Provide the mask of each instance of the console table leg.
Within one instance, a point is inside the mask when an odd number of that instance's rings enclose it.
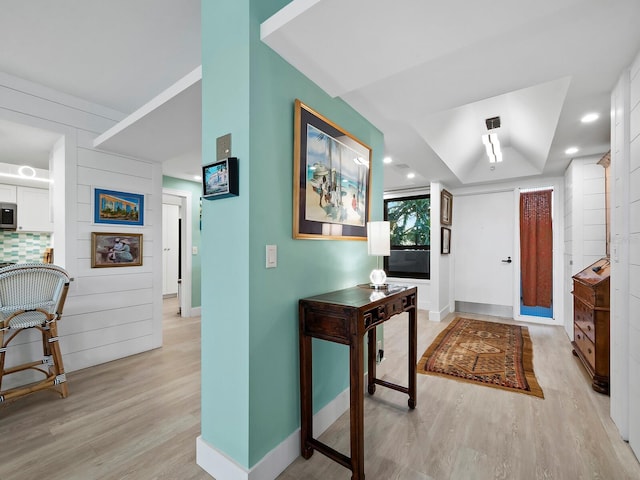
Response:
[[[409,375],[408,384],[409,396],[408,405],[410,409],[415,409],[417,396],[416,394],[417,382],[417,307],[414,306],[409,312],[408,335],[408,369]]]
[[[353,474],[352,479],[357,480],[364,480],[364,474],[364,382],[363,377],[364,373],[363,344],[362,337],[355,336],[351,339],[350,346],[350,427],[351,467]]]
[[[309,440],[313,439],[313,423],[312,400],[312,341],[311,337],[300,335],[299,340],[300,370],[300,386],[301,396],[300,400],[301,406],[301,455],[306,459],[310,458],[313,453],[313,449],[309,444]],[[300,311],[300,318],[304,319],[304,312]],[[302,328],[302,319],[300,323],[300,328]]]
[[[375,327],[368,331],[367,335],[368,343],[368,392],[371,396],[375,393],[376,389],[375,381],[376,377],[376,343],[377,338],[376,333],[376,327]]]

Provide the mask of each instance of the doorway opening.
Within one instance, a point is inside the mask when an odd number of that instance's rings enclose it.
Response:
[[[163,188],[162,234],[162,292],[163,298],[177,297],[177,311],[181,317],[190,317],[192,313],[192,259],[191,255],[192,247],[192,223],[191,219],[192,211],[191,193],[186,191]]]
[[[553,318],[553,187],[542,187],[541,188],[521,189],[519,202],[520,214],[519,219],[520,231],[520,315],[548,318]]]

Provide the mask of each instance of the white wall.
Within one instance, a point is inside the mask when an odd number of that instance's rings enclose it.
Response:
[[[454,288],[453,267],[453,256],[455,252],[452,245],[452,254],[441,254],[441,220],[440,216],[441,206],[441,191],[449,187],[439,182],[430,183],[431,201],[431,277],[432,281],[431,288],[431,303],[432,307],[429,313],[429,319],[433,321],[439,321],[443,319],[450,313],[454,311]],[[452,213],[451,238],[455,241],[455,231],[454,227],[456,216],[455,212],[456,204],[454,197],[452,205]]]
[[[515,218],[514,238],[515,242],[512,259],[513,271],[514,301],[512,302],[514,318],[535,323],[541,323],[562,324],[564,321],[565,303],[570,300],[563,288],[565,279],[563,252],[564,222],[564,179],[553,177],[540,177],[534,179],[458,188],[452,191],[454,196],[453,209],[453,226],[456,227],[456,195],[462,195],[476,197],[478,208],[483,208],[484,203],[482,199],[486,193],[506,191],[510,190],[516,192],[521,188],[553,187],[553,277],[554,281],[553,292],[554,318],[519,317],[520,266],[519,237],[519,219]],[[455,249],[460,235],[452,233],[454,248],[450,257],[455,257],[456,253]],[[455,299],[458,300],[456,288],[456,278],[453,279]],[[456,271],[456,276],[465,274],[464,267]],[[514,214],[519,217],[519,210],[515,207]],[[514,198],[514,202],[519,202],[517,194]],[[488,313],[483,310],[477,313]]]
[[[601,155],[573,159],[565,173],[565,206],[564,254],[565,276],[564,290],[566,298],[571,299],[572,283],[572,276],[579,272],[596,261],[606,256],[606,215],[605,192],[605,169],[596,163],[601,159]],[[567,301],[565,305],[565,329],[570,338],[573,339],[573,301]]]
[[[628,208],[629,214],[629,285],[628,312],[634,312],[629,317],[629,375],[630,383],[629,442],[637,457],[640,458],[640,317],[640,254],[640,55],[631,67],[630,104],[630,139],[628,172],[629,184]]]
[[[418,309],[431,311],[433,307],[432,296],[431,279],[419,279],[401,278],[389,277],[388,281],[395,284],[409,286],[417,286]],[[425,195],[430,193],[429,189],[422,189],[406,190],[398,192],[384,193],[384,199],[397,198],[408,196],[414,196]],[[431,245],[431,258],[433,257],[435,250],[433,245]],[[432,220],[431,228],[433,229],[433,218]],[[431,278],[433,279],[433,272],[431,272]],[[433,203],[433,198],[431,198],[431,203]],[[432,262],[430,266],[434,266]],[[430,240],[433,241],[433,236]]]
[[[159,347],[162,343],[161,260],[161,208],[162,184],[161,165],[145,161],[97,151],[91,147],[93,139],[123,118],[123,114],[0,72],[0,118],[59,133],[63,138],[55,147],[51,156],[52,198],[54,202],[54,220],[55,262],[65,267],[73,278],[60,327],[61,345],[67,372]],[[145,194],[145,224],[142,228],[92,225],[91,191],[92,186]],[[92,231],[143,233],[143,266],[91,269],[90,264],[91,235]]]
[[[628,69],[624,70],[612,93],[612,141],[611,178],[612,182],[611,251],[611,415],[623,438],[627,439],[636,456],[640,457],[640,318],[637,313],[640,309],[640,54]]]

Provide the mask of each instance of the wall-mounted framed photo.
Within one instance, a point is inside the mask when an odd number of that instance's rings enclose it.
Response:
[[[229,157],[204,166],[202,168],[202,175],[203,193],[202,197],[209,200],[234,196],[239,195],[238,159],[234,157]]]
[[[441,192],[441,225],[452,225],[452,209],[453,197],[451,193],[444,189]]]
[[[451,229],[445,227],[441,227],[441,254],[450,254],[451,248]]]
[[[122,233],[114,233],[92,232],[91,247],[91,268],[114,267],[141,266],[143,255],[142,249],[143,245],[142,234]]]
[[[94,224],[103,224],[137,226],[144,226],[144,195],[141,194],[94,188],[93,198],[94,220]]]
[[[295,104],[294,160],[293,237],[297,239],[317,239],[366,240],[367,232],[366,225],[369,217],[372,149],[328,119],[296,99]]]

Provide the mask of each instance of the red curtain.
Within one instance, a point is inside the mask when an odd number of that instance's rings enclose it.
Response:
[[[552,203],[552,189],[539,191],[520,193],[520,236],[522,292],[523,306],[533,306],[550,307],[552,299],[552,217],[551,213]]]

